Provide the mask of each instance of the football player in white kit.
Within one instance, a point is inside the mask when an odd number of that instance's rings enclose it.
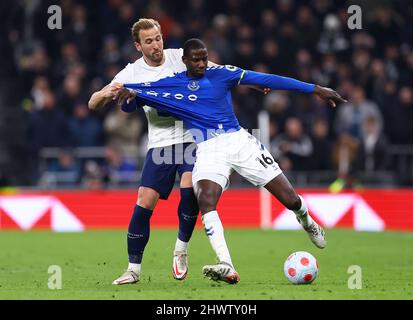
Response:
[[[193,163],[187,163],[184,157],[178,156],[191,148],[195,152],[192,135],[182,126],[176,126],[176,119],[168,115],[164,115],[148,105],[143,107],[148,121],[148,151],[142,173],[141,181],[138,191],[138,196],[129,225],[127,239],[129,262],[127,271],[114,281],[113,284],[129,284],[139,281],[141,270],[141,263],[144,249],[149,239],[150,229],[149,221],[159,198],[167,199],[173,187],[177,171],[180,177],[180,191],[181,197],[178,209],[179,223],[179,231],[174,251],[172,272],[175,279],[182,280],[187,276],[187,255],[188,243],[194,229],[199,210],[192,186],[192,175]],[[127,66],[117,74],[111,83],[92,95],[89,102],[89,108],[93,110],[98,109],[113,100],[118,100],[118,104],[122,104],[127,97],[121,93],[122,83],[154,81],[171,76],[186,69],[182,61],[183,49],[164,49],[160,24],[156,20],[142,18],[132,26],[132,34],[136,48],[143,56]],[[166,148],[172,148],[172,153],[184,161],[165,164],[154,163],[153,154],[161,154],[165,152]]]

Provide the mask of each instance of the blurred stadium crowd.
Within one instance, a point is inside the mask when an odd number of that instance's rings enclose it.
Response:
[[[353,184],[360,183],[413,185],[413,7],[410,1],[359,1],[363,13],[362,30],[350,30],[347,26],[349,2],[336,0],[262,0],[258,1],[230,0],[213,1],[201,0],[169,1],[122,0],[60,1],[17,1],[0,3],[0,79],[0,185],[103,187],[107,185],[136,185],[146,148],[146,122],[143,112],[130,115],[121,112],[113,104],[101,112],[92,114],[87,107],[87,101],[93,92],[102,88],[128,63],[140,57],[133,44],[129,29],[139,17],[153,17],[161,23],[165,48],[180,48],[186,39],[196,37],[203,39],[209,48],[209,60],[221,64],[230,64],[245,68],[288,76],[337,89],[350,102],[333,109],[309,95],[273,91],[265,96],[257,91],[241,86],[233,92],[234,107],[242,126],[246,128],[258,128],[257,117],[260,110],[267,110],[270,116],[271,150],[285,172],[292,175],[299,184],[324,183]],[[63,21],[61,30],[49,30],[47,7],[57,3],[62,9]]]

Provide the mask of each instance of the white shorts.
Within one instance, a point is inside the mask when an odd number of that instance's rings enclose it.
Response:
[[[243,129],[235,132],[221,134],[216,137],[198,144],[195,163],[192,175],[192,180],[195,188],[197,182],[204,179],[213,181],[221,185],[223,191],[229,187],[229,177],[233,170],[245,178],[251,183],[256,186],[263,186],[282,173],[282,171],[269,152],[259,140]]]

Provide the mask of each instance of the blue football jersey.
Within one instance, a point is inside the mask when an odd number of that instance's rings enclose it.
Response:
[[[241,84],[257,85],[274,89],[287,90],[297,90],[305,92],[314,92],[314,85],[302,82],[294,79],[250,71],[227,65],[226,66],[208,67],[203,77],[197,78],[188,77],[186,72],[179,73],[172,77],[163,78],[159,81],[135,84],[124,84],[125,88],[133,89],[136,93],[136,101],[137,105],[148,104],[162,112],[166,112],[183,121],[188,129],[198,129],[192,130],[196,142],[203,141],[224,132],[237,131],[241,128],[233,110],[231,95],[230,89]],[[136,105],[129,107],[136,109]],[[198,136],[202,132],[202,138]]]

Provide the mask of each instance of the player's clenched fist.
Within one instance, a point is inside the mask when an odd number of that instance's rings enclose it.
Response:
[[[113,83],[112,85],[116,93],[114,97],[113,96],[113,100],[117,100],[117,104],[118,106],[122,106],[125,102],[125,100],[128,104],[134,97],[135,99],[136,94],[133,93],[129,90],[122,86],[124,85],[120,83]]]

